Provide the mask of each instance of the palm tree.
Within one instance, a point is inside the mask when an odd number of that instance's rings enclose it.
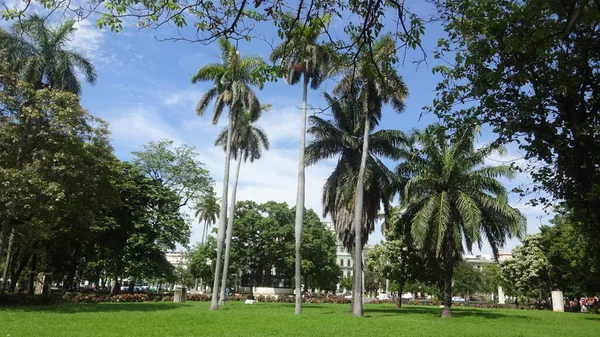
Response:
[[[229,264],[231,240],[232,240],[235,210],[236,195],[242,159],[245,163],[248,159],[251,163],[261,158],[262,154],[262,149],[269,150],[269,140],[264,130],[259,127],[253,125],[249,113],[245,113],[237,118],[234,126],[231,144],[231,157],[237,161],[233,187],[231,194],[230,208],[229,212],[225,245],[225,254],[219,301],[220,305],[224,303]],[[223,130],[218,136],[215,145],[222,146],[225,151],[226,147],[227,130]],[[269,109],[268,105],[261,108],[265,111]]]
[[[227,39],[220,39],[219,43],[221,51],[221,63],[209,64],[199,69],[192,79],[192,84],[201,81],[213,81],[214,86],[206,92],[199,102],[196,109],[197,114],[202,116],[211,102],[215,100],[212,119],[216,125],[226,106],[229,110],[224,175],[217,238],[217,258],[212,293],[211,310],[218,310],[218,291],[223,245],[227,219],[227,201],[230,161],[231,161],[231,137],[234,122],[236,118],[235,114],[244,110],[248,111],[254,121],[261,114],[260,104],[251,87],[252,84],[262,90],[263,84],[258,78],[253,76],[255,70],[264,63],[263,59],[254,56],[243,58],[233,45]]]
[[[503,152],[500,146],[488,145],[476,150],[474,146],[476,133],[473,127],[465,127],[453,135],[448,135],[445,128],[438,124],[434,124],[421,132],[415,131],[411,138],[414,143],[403,156],[406,161],[398,165],[397,172],[402,182],[400,194],[407,211],[401,217],[410,222],[412,235],[416,243],[421,247],[430,247],[437,260],[443,275],[443,317],[451,317],[453,267],[466,249],[469,253],[476,242],[480,248],[484,240],[488,240],[497,258],[498,248],[505,244],[507,238],[522,235],[526,229],[525,219],[519,211],[508,204],[507,191],[498,179],[502,177],[513,178],[514,172],[510,166],[484,166],[485,158],[495,151]]]
[[[287,84],[294,85],[302,81],[303,90],[302,99],[301,133],[300,142],[295,223],[295,241],[296,248],[295,271],[295,291],[296,295],[295,314],[302,314],[302,298],[301,291],[302,287],[301,268],[301,249],[304,209],[305,197],[305,162],[304,158],[306,139],[306,127],[308,87],[315,89],[328,77],[333,53],[327,45],[320,44],[318,40],[329,21],[329,16],[313,19],[307,26],[299,26],[292,30],[287,37],[285,42],[274,49],[271,55],[272,62],[280,61],[281,66],[289,72],[286,78]]]
[[[370,45],[361,43],[356,44],[360,48],[357,53],[360,57],[359,62],[346,71],[334,89],[335,95],[355,97],[356,104],[361,116],[364,120],[362,127],[363,132],[360,165],[353,193],[355,204],[363,205],[365,187],[364,185],[369,149],[369,135],[372,129],[371,124],[376,125],[381,118],[383,105],[389,103],[396,112],[401,113],[404,108],[404,101],[408,95],[408,90],[403,80],[392,67],[396,52],[395,40],[389,35],[385,35]],[[362,223],[365,219],[363,215],[363,207],[354,207],[353,211],[354,261],[361,261],[363,244]],[[354,282],[355,288],[353,294],[354,305],[353,314],[359,317],[363,317],[362,302],[362,263],[355,263],[354,270]]]
[[[355,232],[353,226],[354,205],[362,205],[360,242],[366,242],[369,234],[373,231],[375,222],[379,217],[381,205],[387,210],[389,196],[392,191],[394,174],[381,162],[381,158],[398,159],[401,153],[399,146],[406,142],[406,136],[399,130],[383,130],[372,132],[379,122],[375,119],[369,126],[368,134],[371,144],[368,150],[364,174],[364,190],[367,197],[359,204],[355,202],[355,193],[362,159],[365,121],[361,107],[355,97],[348,96],[338,99],[325,94],[326,103],[331,107],[332,120],[328,121],[316,116],[311,116],[309,133],[313,140],[306,149],[307,165],[315,164],[317,161],[338,156],[337,166],[326,181],[323,190],[323,198],[324,216],[330,213],[337,234],[347,249],[355,252]],[[362,284],[362,270],[355,267],[353,287],[356,293],[356,283]],[[362,264],[362,253],[354,256],[355,266]],[[355,307],[357,302],[353,302]]]
[[[87,82],[91,84],[95,83],[97,77],[94,67],[88,59],[76,52],[67,49],[67,43],[76,29],[74,20],[68,20],[56,26],[49,26],[41,16],[34,14],[14,24],[10,32],[0,29],[0,55],[8,60],[22,75],[23,79],[32,84],[34,88],[39,89],[46,87],[71,92],[78,95],[81,93],[81,84],[77,76],[77,71],[81,72]]]
[[[216,222],[219,209],[219,205],[218,200],[214,191],[211,186],[210,191],[203,195],[199,202],[197,204],[195,208],[196,210],[195,217],[198,218],[199,222],[204,222],[203,234],[201,242],[204,243],[206,239],[208,233],[210,229]]]

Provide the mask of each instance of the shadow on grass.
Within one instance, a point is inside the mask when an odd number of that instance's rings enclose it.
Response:
[[[87,313],[114,312],[137,312],[160,311],[172,310],[179,308],[187,307],[190,305],[177,303],[108,303],[88,304],[82,303],[80,304],[66,304],[31,306],[12,306],[0,308],[6,310],[11,310],[29,312],[39,312],[64,314]]]
[[[424,307],[404,306],[400,309],[394,308],[380,308],[365,306],[365,314],[374,313],[372,317],[383,316],[380,314],[389,314],[387,316],[408,314],[418,314],[438,318],[441,316],[442,308],[430,307]],[[528,316],[507,314],[496,312],[488,311],[484,309],[471,309],[461,308],[457,310],[452,310],[452,317],[456,318],[479,317],[487,319],[494,319],[511,318],[530,320],[539,320],[539,318]]]

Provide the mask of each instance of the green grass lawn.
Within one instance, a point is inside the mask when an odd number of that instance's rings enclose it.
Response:
[[[87,336],[100,337],[117,336],[130,337],[137,336],[144,337],[159,336],[163,337],[186,336],[408,336],[503,336],[541,336],[546,337],[557,336],[600,337],[600,315],[497,309],[454,308],[452,319],[440,319],[441,308],[434,307],[406,306],[398,310],[392,305],[365,305],[365,319],[359,319],[349,316],[348,305],[328,304],[305,304],[303,315],[294,315],[293,304],[260,303],[250,306],[239,303],[229,303],[217,311],[208,311],[208,302],[187,302],[183,304],[165,303],[128,303],[68,304],[40,307],[0,308],[0,337],[20,337]]]

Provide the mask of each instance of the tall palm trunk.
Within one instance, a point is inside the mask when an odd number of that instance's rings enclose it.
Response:
[[[241,153],[237,161],[234,184],[232,188],[230,204],[230,210],[228,218],[227,228],[227,232],[225,244],[225,254],[223,268],[223,273],[222,277],[220,294],[219,303],[220,305],[224,304],[226,289],[227,282],[231,243],[233,232],[234,219],[235,209],[236,195],[241,165]]]
[[[225,164],[223,180],[223,188],[219,218],[219,222],[217,236],[217,251],[215,272],[212,291],[212,297],[210,309],[213,310],[218,310],[218,298],[221,264],[223,244],[225,233],[227,217],[227,207],[228,191],[229,173],[231,157],[231,147],[233,124],[233,112],[230,108],[229,115],[225,160]]]
[[[207,237],[208,225],[209,227],[208,223],[208,219],[206,222],[205,220],[203,231],[202,242],[200,243],[204,243],[206,241]]]
[[[354,289],[353,296],[354,300],[353,315],[357,317],[364,317],[362,298],[363,289],[362,278],[362,253],[363,249],[362,242],[362,228],[364,189],[364,175],[368,153],[368,149],[370,126],[370,116],[367,110],[365,113],[365,120],[362,153],[355,195],[354,212],[354,219],[353,223],[355,239],[354,263]]]
[[[304,73],[301,126],[301,133],[299,153],[298,174],[297,193],[295,223],[295,245],[296,250],[295,269],[295,289],[296,293],[295,314],[302,314],[302,299],[301,286],[302,282],[301,273],[301,250],[305,196],[305,154],[306,132],[307,108],[308,76]]]

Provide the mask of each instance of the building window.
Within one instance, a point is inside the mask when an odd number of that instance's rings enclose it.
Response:
[[[340,266],[343,267],[344,266],[344,262],[343,259],[340,259]]]
[[[351,265],[351,260],[349,259],[347,259],[347,266],[350,267]]]

